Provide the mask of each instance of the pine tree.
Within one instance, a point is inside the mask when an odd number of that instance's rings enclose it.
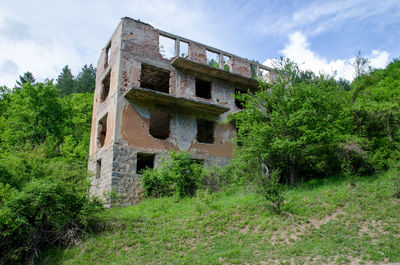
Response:
[[[93,92],[95,88],[96,71],[96,67],[95,69],[91,63],[88,67],[88,65],[84,65],[81,70],[78,74],[76,80],[76,92],[78,93]]]
[[[69,95],[75,92],[76,90],[76,83],[73,75],[70,68],[69,68],[67,64],[62,70],[60,74],[57,79],[57,88],[61,96]]]
[[[30,82],[31,85],[35,84],[35,79],[32,73],[28,71],[29,72],[25,72],[22,76],[19,76],[19,80],[16,81],[16,88],[18,89],[22,87],[24,83]]]

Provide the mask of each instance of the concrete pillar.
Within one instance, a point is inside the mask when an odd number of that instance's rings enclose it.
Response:
[[[179,57],[180,55],[180,39],[175,39],[175,56]]]

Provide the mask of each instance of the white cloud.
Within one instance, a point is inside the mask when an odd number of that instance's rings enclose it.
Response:
[[[298,64],[301,70],[310,70],[318,74],[319,73],[333,75],[337,78],[343,78],[352,81],[355,73],[352,64],[354,63],[355,57],[341,59],[331,60],[330,61],[311,50],[309,44],[305,35],[300,32],[295,32],[289,36],[289,41],[280,52],[284,57],[289,58]],[[374,68],[383,68],[389,63],[389,53],[385,51],[373,50],[370,55],[366,56],[370,62],[370,66]],[[265,65],[272,66],[273,60],[269,59],[264,62]]]
[[[385,68],[389,60],[389,53],[385,51],[373,50],[371,56],[369,57],[370,61],[370,66],[374,68]]]

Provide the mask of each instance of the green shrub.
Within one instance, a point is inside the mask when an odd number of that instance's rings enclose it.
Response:
[[[238,148],[235,154],[235,165],[233,169],[234,178],[250,179],[257,175],[255,168],[260,167],[262,161],[274,172],[279,172],[281,181],[293,184],[307,179],[335,175],[341,171],[343,163],[347,160],[355,161],[347,164],[363,167],[366,156],[357,135],[353,134],[354,126],[349,107],[351,103],[350,95],[345,91],[339,88],[338,83],[331,77],[317,76],[312,73],[299,70],[297,65],[284,59],[276,70],[280,76],[274,84],[260,83],[260,89],[254,93],[238,94],[237,98],[245,103],[243,110],[230,116],[231,121],[234,121],[238,129]],[[359,153],[343,150],[350,142]]]
[[[272,205],[276,211],[280,214],[281,212],[281,206],[283,205],[284,201],[284,193],[283,185],[279,182],[280,176],[279,178],[279,173],[275,171],[265,175],[260,175],[256,180],[257,188],[257,192],[263,196],[267,201],[271,202]]]
[[[351,106],[351,112],[355,127],[355,132],[358,136],[364,138],[367,144],[365,148],[374,164],[378,169],[385,170],[391,167],[399,161],[400,153],[400,122],[399,118],[400,112],[400,61],[396,59],[384,69],[378,69],[368,74],[356,78],[351,84],[353,104]]]
[[[103,210],[102,202],[95,198],[89,198],[87,191],[89,187],[88,174],[85,161],[78,158],[71,159],[65,150],[63,156],[48,157],[45,144],[37,147],[0,155],[0,239],[0,264],[9,264],[32,263],[37,255],[42,249],[54,244],[68,246],[76,243],[90,229],[97,228],[99,221],[97,214]]]
[[[39,251],[50,245],[67,245],[74,244],[87,231],[98,226],[99,220],[97,215],[103,208],[102,203],[94,198],[89,198],[88,193],[89,184],[87,166],[93,94],[89,93],[73,94],[59,99],[57,88],[50,81],[45,83],[25,83],[12,91],[0,86],[0,264],[33,264]]]
[[[86,192],[76,190],[75,186],[61,181],[46,179],[35,179],[26,184],[20,191],[13,189],[6,185],[0,185],[0,198],[1,202],[0,209],[0,236],[2,239],[0,242],[0,250],[1,256],[0,263],[32,263],[40,249],[47,245],[51,244],[70,245],[76,243],[80,235],[90,227],[94,225],[97,220],[94,216],[102,210],[102,203],[95,199],[90,199]]]
[[[169,159],[164,159],[156,169],[147,169],[142,172],[142,184],[144,191],[145,197],[155,197],[170,196],[175,194],[180,197],[191,196],[195,195],[195,193],[199,185],[202,174],[202,165],[195,160],[194,161],[188,153],[181,151],[176,152],[171,150],[169,153]]]

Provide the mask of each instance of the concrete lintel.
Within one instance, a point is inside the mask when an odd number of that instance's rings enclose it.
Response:
[[[258,89],[258,81],[254,79],[245,77],[241,75],[233,73],[212,67],[208,65],[195,62],[184,58],[178,57],[173,60],[171,64],[175,67],[184,71],[197,73],[197,74],[210,76],[227,82],[233,85],[238,86],[243,88]]]
[[[151,104],[163,105],[168,106],[176,106],[173,108],[177,111],[181,110],[182,112],[197,113],[204,113],[214,115],[219,115],[228,111],[229,111],[229,108],[224,106],[196,100],[181,97],[177,97],[169,94],[148,89],[142,88],[132,88],[126,93],[125,97],[132,100],[139,100],[142,102],[147,102]]]

